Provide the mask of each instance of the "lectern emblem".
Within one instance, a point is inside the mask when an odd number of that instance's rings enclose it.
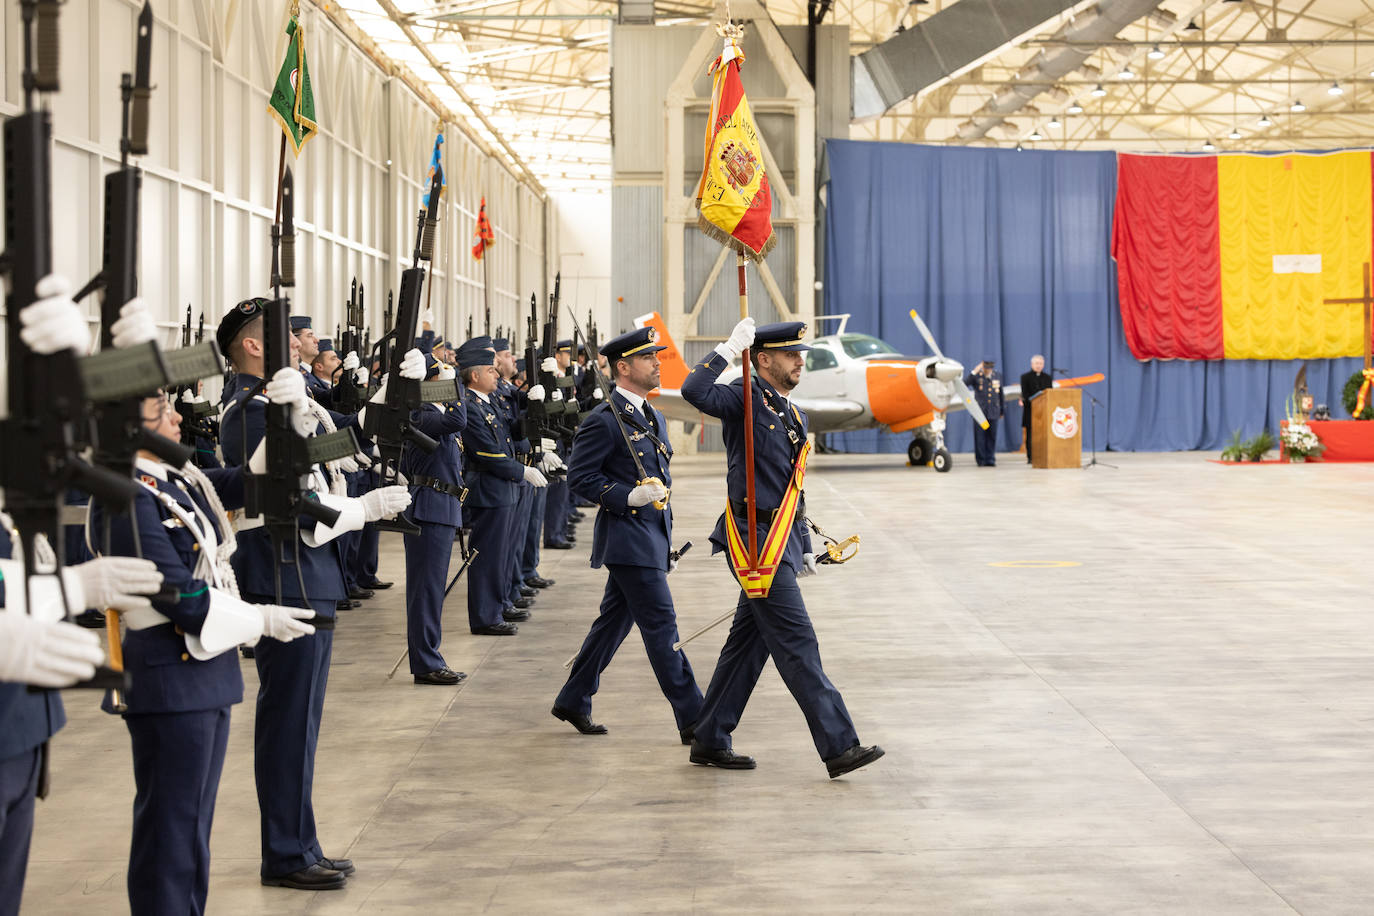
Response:
[[[1051,431],[1054,436],[1061,439],[1070,439],[1077,435],[1079,428],[1078,414],[1075,408],[1071,407],[1054,408],[1051,424]]]

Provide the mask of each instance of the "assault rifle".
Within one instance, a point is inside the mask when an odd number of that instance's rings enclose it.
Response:
[[[64,491],[72,485],[110,504],[128,505],[138,491],[131,477],[87,464],[76,451],[89,428],[84,418],[91,383],[80,369],[79,354],[70,349],[47,355],[36,354],[22,340],[20,314],[36,300],[36,283],[51,272],[51,116],[36,104],[35,93],[58,90],[57,1],[23,0],[22,4],[24,112],[6,120],[3,127],[5,190],[5,248],[0,267],[8,279],[6,313],[8,417],[0,422],[0,486],[4,487],[6,507],[18,529],[27,608],[33,613],[32,579],[40,575],[56,575],[66,618],[70,619],[65,584],[58,573],[66,561],[60,521]],[[103,666],[92,680],[76,686],[123,689],[124,674]],[[36,544],[42,534],[56,556],[56,569],[39,571]],[[34,43],[40,52],[35,64]]]
[[[362,301],[363,291],[354,277],[349,300],[346,307],[344,329],[337,335],[339,351],[346,356],[350,352],[357,354],[360,360],[368,355],[362,344],[362,327],[365,322]],[[344,413],[356,413],[366,401],[366,390],[357,383],[354,372],[335,369],[335,393],[337,410]]]
[[[294,566],[302,600],[308,599],[299,556],[299,524],[302,517],[330,526],[336,524],[340,513],[314,498],[308,482],[313,465],[354,455],[360,446],[351,426],[323,436],[306,437],[299,434],[292,423],[292,406],[268,402],[266,409],[265,445],[265,472],[245,475],[245,514],[251,518],[262,517],[273,544],[276,603],[282,602],[282,567]],[[264,310],[264,383],[282,369],[291,367],[290,352],[289,302],[285,290],[295,285],[293,177],[287,168],[280,188],[281,221],[272,225],[273,300],[268,301]],[[317,617],[310,621],[318,627],[329,627],[330,619]],[[250,454],[243,455],[243,464],[250,465]]]
[[[204,314],[202,309],[193,338],[192,329],[192,307],[188,304],[184,323],[181,329],[181,347],[163,354],[168,368],[170,390],[176,390],[175,407],[181,417],[180,436],[181,444],[194,450],[193,461],[199,466],[203,466],[197,443],[201,438],[215,444],[219,437],[218,411],[212,404],[199,395],[199,380],[222,370],[224,366],[215,340],[205,341]]]
[[[558,335],[558,315],[561,298],[561,271],[555,275],[554,289],[550,296],[548,310],[543,330],[543,344],[539,369],[539,382],[545,389],[547,402],[555,406],[552,412],[557,436],[569,445],[580,421],[580,415],[575,404],[575,382],[570,374],[559,375],[555,372],[545,372],[542,367],[543,359],[556,358]],[[562,396],[554,398],[556,392]]]
[[[386,394],[383,401],[369,404],[364,414],[364,433],[376,442],[381,459],[382,485],[395,484],[402,454],[407,443],[431,454],[439,444],[412,424],[410,415],[425,402],[436,403],[458,400],[459,388],[456,380],[425,382],[403,378],[400,374],[405,355],[413,346],[418,331],[421,308],[421,293],[425,278],[424,262],[431,261],[439,212],[440,176],[436,174],[432,181],[426,204],[419,212],[412,267],[402,272],[395,324],[388,332],[390,360],[383,364],[386,371]],[[402,514],[393,519],[377,522],[380,529],[418,534],[420,529]]]

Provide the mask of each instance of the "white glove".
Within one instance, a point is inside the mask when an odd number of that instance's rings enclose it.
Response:
[[[49,355],[67,349],[72,349],[83,355],[90,349],[90,332],[85,315],[70,297],[72,287],[65,277],[51,273],[39,281],[35,289],[37,300],[21,312],[21,340],[35,352],[42,355]]]
[[[372,522],[393,517],[411,505],[411,495],[406,487],[397,485],[383,487],[370,491],[359,498],[363,506],[365,521]]]
[[[579,410],[579,405],[575,398],[569,397],[567,400],[567,405],[571,410],[575,412]]]
[[[679,560],[670,557],[668,561],[668,568],[667,572],[670,574],[675,571],[678,567]]]
[[[413,380],[424,380],[426,373],[426,367],[424,357],[416,347],[405,352],[402,360],[399,373],[402,378]]]
[[[724,357],[731,362],[740,357],[743,351],[752,345],[755,335],[755,320],[751,317],[746,317],[739,322],[732,331],[728,339],[715,347],[714,351]]]
[[[79,613],[83,610],[113,608],[123,611],[152,610],[151,602],[146,596],[155,594],[162,588],[163,576],[154,563],[148,560],[119,556],[106,556],[64,569],[64,580],[68,587],[69,598],[75,602],[71,580],[76,579],[82,594],[80,606],[71,608],[72,613]]]
[[[563,394],[561,389],[555,388],[552,394],[552,401],[558,402],[563,400]]]
[[[524,482],[531,484],[537,488],[541,488],[546,487],[548,482],[546,477],[538,468],[531,466],[525,466],[523,476]]]
[[[353,370],[353,377],[356,385],[365,389],[369,383],[370,374],[368,369],[359,367]]]
[[[536,384],[529,391],[527,396],[529,401],[542,402],[545,398],[545,390],[542,385]]]
[[[23,612],[0,612],[0,681],[50,688],[67,687],[94,676],[96,666],[104,660],[104,653],[95,633],[66,622],[46,622]]]
[[[289,642],[301,636],[313,634],[317,631],[314,626],[304,622],[315,615],[314,609],[269,605],[257,605],[263,616],[263,635],[283,642]]]
[[[598,401],[603,400],[605,396],[605,394],[601,388],[598,386],[593,389],[593,398]]]
[[[798,572],[797,577],[802,578],[815,575],[818,570],[816,553],[803,553],[803,569]]]
[[[653,481],[636,486],[627,497],[627,504],[632,507],[641,507],[656,501],[661,501],[667,497],[668,491],[660,481]]]
[[[456,376],[456,370],[450,365],[443,363],[440,366],[437,378],[440,380],[453,380]]]
[[[183,403],[193,404],[206,402],[206,398],[201,394],[188,388],[181,392],[180,399]]]
[[[140,297],[135,297],[124,304],[120,310],[120,318],[111,326],[112,344],[116,349],[123,349],[156,340],[157,332],[155,323],[145,300]]]
[[[556,452],[550,450],[544,452],[542,457],[539,463],[539,467],[545,474],[549,474],[555,471],[564,469],[566,466],[562,459]]]
[[[349,351],[345,356],[342,362],[341,367],[343,371],[348,371],[360,369],[360,362],[356,351]]]
[[[422,324],[432,326],[435,319],[435,314],[432,308],[427,308],[423,313],[421,317]]]
[[[540,371],[548,373],[558,373],[558,366],[556,358],[553,357],[549,357],[542,360],[540,364]]]
[[[314,432],[317,424],[315,418],[308,410],[305,403],[307,397],[304,376],[301,372],[288,366],[277,371],[265,387],[264,393],[271,403],[290,406],[292,425],[300,436],[308,436]]]
[[[355,473],[361,469],[357,460],[352,456],[348,456],[338,460],[337,465],[339,470],[344,473]]]

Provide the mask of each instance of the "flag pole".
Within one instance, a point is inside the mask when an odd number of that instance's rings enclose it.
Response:
[[[745,496],[748,530],[747,540],[749,568],[751,573],[757,569],[756,505],[755,494],[754,435],[752,416],[752,400],[751,359],[750,349],[746,348],[742,353],[742,381],[746,495]],[[746,258],[742,251],[737,251],[737,266],[740,314],[741,321],[748,317],[748,304]]]

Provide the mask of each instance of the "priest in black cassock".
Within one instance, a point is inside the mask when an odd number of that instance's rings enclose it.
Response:
[[[1044,372],[1045,360],[1043,356],[1037,354],[1030,360],[1031,370],[1020,375],[1020,404],[1023,409],[1022,417],[1023,439],[1028,463],[1032,463],[1031,428],[1031,408],[1030,399],[1039,392],[1053,387],[1052,376]]]

